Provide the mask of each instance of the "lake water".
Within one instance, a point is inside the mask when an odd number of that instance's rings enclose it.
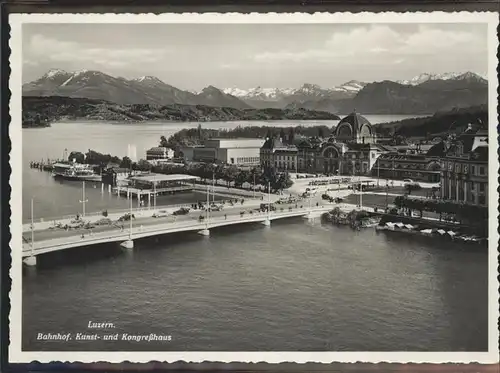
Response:
[[[60,122],[52,124],[51,128],[31,129],[23,129],[23,143],[30,143],[29,148],[23,148],[23,155],[28,161],[32,158],[37,160],[51,158],[62,158],[65,149],[79,151],[86,153],[90,149],[100,152],[121,157],[128,155],[128,145],[132,143],[136,147],[138,159],[145,158],[145,152],[150,148],[158,145],[161,136],[169,137],[182,129],[198,127],[199,122],[149,122],[128,124],[124,123],[86,122]],[[219,129],[228,129],[240,126],[271,126],[276,127],[325,125],[329,127],[337,126],[338,121],[286,121],[244,121],[222,122],[201,122],[202,128]],[[408,116],[392,115],[367,115],[366,118],[373,124],[394,121],[408,118]],[[42,133],[44,141],[37,141]]]
[[[25,269],[23,279],[23,350],[164,350],[291,351],[486,351],[488,335],[488,266],[488,253],[471,246],[448,245],[428,239],[378,233],[371,229],[356,231],[320,222],[292,219],[272,223],[271,227],[257,225],[215,229],[208,238],[192,233],[167,235],[155,240],[137,240],[134,252],[124,252],[115,245],[104,245],[65,251],[39,256],[37,268]],[[81,186],[54,182],[49,174],[29,169],[28,160],[61,156],[64,148],[82,150],[89,149],[125,156],[129,142],[136,144],[138,153],[157,144],[159,138],[194,124],[146,124],[120,125],[89,123],[57,123],[51,129],[23,129],[23,200],[26,209],[32,196],[36,196],[35,210],[38,217],[48,216],[60,210],[80,211]],[[173,341],[145,343],[98,341],[44,342],[36,340],[37,333],[70,333],[87,332],[88,321],[108,321],[116,324],[115,333],[170,334]],[[100,193],[99,189],[90,187],[87,194],[95,209],[104,206],[126,207],[126,200]],[[208,126],[233,126],[237,123],[203,123]]]

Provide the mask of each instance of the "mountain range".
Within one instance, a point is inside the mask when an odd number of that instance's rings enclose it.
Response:
[[[332,88],[323,88],[318,85],[307,83],[298,88],[265,88],[259,87],[248,89],[230,88],[220,89],[210,85],[199,92],[182,90],[172,86],[155,77],[145,76],[135,79],[116,77],[97,71],[68,72],[61,70],[51,70],[38,79],[23,85],[23,96],[56,96],[94,99],[107,101],[122,105],[140,104],[161,105],[200,105],[212,107],[247,109],[277,108],[291,110],[303,109],[336,113],[347,113],[354,110],[366,114],[427,114],[459,108],[487,104],[488,88],[487,80],[477,74],[469,72],[463,73],[430,74],[425,73],[408,80],[396,81],[385,81],[369,83],[353,80]]]
[[[132,104],[143,104],[166,105],[178,104],[185,105],[202,105],[220,107],[230,107],[240,109],[252,108],[248,104],[233,96],[224,93],[220,90],[212,86],[206,87],[199,94],[179,89],[168,84],[153,76],[145,76],[130,80],[120,77],[114,77],[98,71],[83,70],[76,72],[68,72],[53,68],[37,80],[23,85],[23,96],[55,96],[96,99],[127,105]]]

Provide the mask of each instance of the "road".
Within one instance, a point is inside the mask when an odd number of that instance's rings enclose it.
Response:
[[[105,232],[113,232],[117,233],[129,230],[130,224],[129,220],[122,222],[116,222],[112,225],[101,226],[97,226],[91,231],[83,228],[77,229],[66,230],[59,228],[39,230],[34,232],[34,241],[37,242],[68,237],[75,237],[75,239],[80,239],[82,234],[87,237],[92,231],[93,235]],[[146,217],[137,217],[132,222],[133,229],[138,228],[142,226],[144,228],[166,223],[194,222],[198,222],[200,216],[206,217],[206,212],[202,210],[190,210],[189,214],[175,216],[171,215],[164,217],[156,218],[148,216]],[[224,207],[222,211],[217,211],[210,212],[210,218],[216,218],[238,216],[243,212],[246,216],[251,211],[256,212],[257,205],[249,206],[244,204],[242,205],[228,206]],[[309,206],[309,200],[304,200],[297,203],[287,204],[275,204],[277,209],[287,211],[291,208],[295,209],[301,206],[305,207]],[[316,206],[316,202],[320,206],[331,205],[317,197],[311,199],[310,206]],[[24,231],[23,236],[26,242],[31,242],[31,232]],[[266,201],[261,202],[266,204]]]

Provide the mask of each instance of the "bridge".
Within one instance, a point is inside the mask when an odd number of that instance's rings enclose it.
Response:
[[[192,231],[196,231],[202,235],[208,236],[211,228],[250,223],[261,223],[268,226],[274,220],[296,217],[304,217],[313,218],[319,216],[333,207],[327,206],[289,208],[278,211],[253,211],[252,213],[240,211],[233,211],[230,215],[219,212],[219,216],[210,216],[206,219],[201,220],[191,216],[179,221],[176,216],[173,221],[167,221],[161,218],[143,222],[149,225],[141,225],[137,222],[125,222],[126,226],[130,224],[129,228],[113,226],[107,227],[107,231],[84,234],[80,231],[46,231],[54,238],[37,239],[32,242],[23,242],[22,255],[24,263],[29,266],[36,266],[36,256],[43,254],[77,247],[88,246],[105,243],[118,242],[126,249],[133,249],[133,240],[172,233]]]

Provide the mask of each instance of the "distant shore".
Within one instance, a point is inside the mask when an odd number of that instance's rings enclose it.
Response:
[[[282,120],[337,120],[341,118],[333,113],[303,109],[253,109],[249,108],[241,109],[229,107],[216,107],[200,105],[183,105],[179,104],[165,105],[139,104],[118,104],[102,100],[53,96],[41,97],[23,97],[22,103],[23,109],[23,122],[35,122],[38,117],[48,121],[67,120],[92,120],[130,122],[162,121],[183,122],[243,121]]]

